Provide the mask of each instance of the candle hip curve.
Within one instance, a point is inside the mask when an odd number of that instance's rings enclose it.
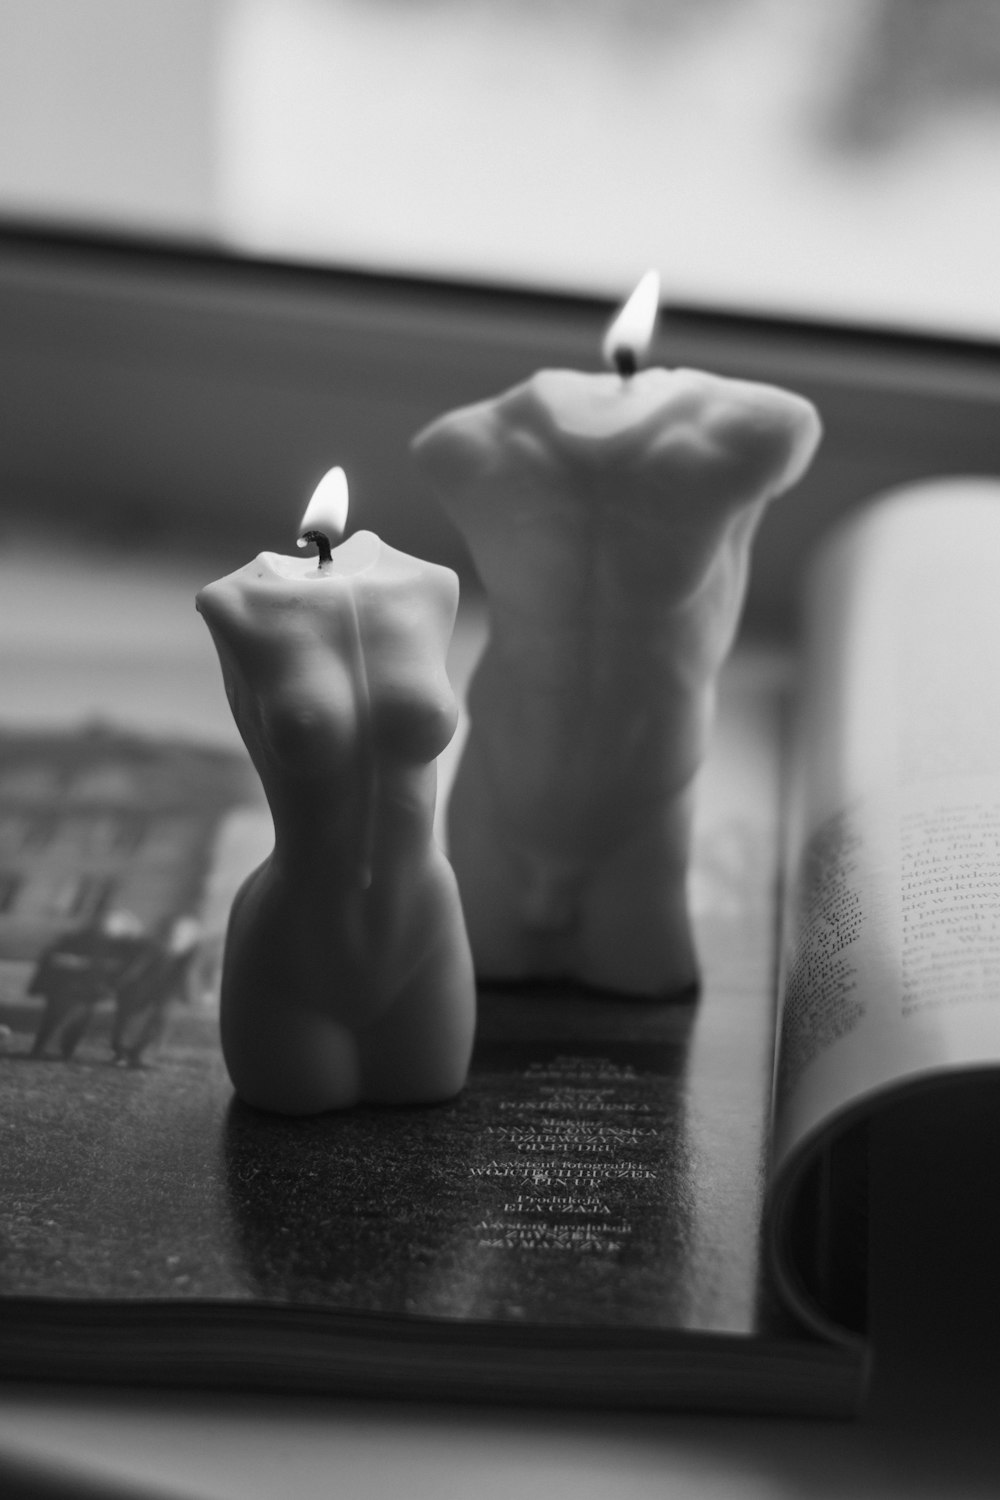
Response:
[[[745,592],[752,536],[770,500],[802,477],[820,440],[820,419],[809,401],[781,389],[692,370],[652,368],[631,376],[548,370],[495,398],[446,414],[416,436],[413,447],[418,464],[464,536],[488,597],[491,635],[469,691],[470,729],[449,807],[449,851],[460,885],[477,971],[482,979],[569,978],[603,989],[650,996],[678,995],[696,985],[698,971],[686,896],[694,779],[706,747],[718,670],[733,643]]]
[[[452,570],[409,557],[362,530],[335,549],[330,562],[266,554],[200,592],[197,603],[218,649],[227,697],[271,808],[275,838],[273,853],[245,880],[232,905],[223,966],[220,1019],[223,1051],[235,1090],[248,1103],[283,1113],[306,1114],[363,1103],[429,1102],[454,1096],[465,1082],[475,1026],[475,982],[455,877],[433,834],[437,756],[453,736],[458,712],[444,664],[457,607],[458,581]]]

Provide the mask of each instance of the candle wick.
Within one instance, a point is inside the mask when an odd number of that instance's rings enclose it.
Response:
[[[612,355],[612,359],[617,372],[623,379],[628,379],[636,374],[638,369],[638,363],[635,352],[632,348],[626,345],[622,345],[615,348]]]
[[[318,530],[307,530],[302,534],[301,542],[314,542],[318,550],[318,562],[321,569],[332,562],[332,553],[331,542],[326,534]]]

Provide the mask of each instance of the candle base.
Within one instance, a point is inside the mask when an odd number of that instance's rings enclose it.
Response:
[[[693,798],[690,788],[663,806],[641,831],[598,861],[572,865],[538,849],[512,844],[509,827],[494,810],[495,798],[474,740],[469,740],[449,806],[449,853],[461,887],[464,913],[477,974],[483,982],[567,979],[604,992],[632,997],[666,999],[689,997],[698,987],[698,962],[686,898]]]
[[[227,938],[221,994],[222,1051],[236,1092],[249,1105],[285,1115],[309,1115],[365,1103],[390,1105],[436,1103],[452,1097],[464,1087],[472,1047],[475,1021],[474,981],[453,873],[442,855],[408,881],[403,900],[376,880],[369,889],[338,893],[320,930],[304,931],[301,888],[276,873],[270,860],[252,874],[234,901]]]

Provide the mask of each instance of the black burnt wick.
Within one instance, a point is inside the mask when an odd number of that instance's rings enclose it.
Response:
[[[321,567],[332,562],[332,549],[330,540],[326,534],[317,530],[306,530],[302,535],[303,540],[314,543],[317,547],[319,564]]]
[[[615,348],[612,355],[613,364],[619,375],[626,379],[636,375],[638,368],[638,362],[634,350],[627,346],[622,345]]]

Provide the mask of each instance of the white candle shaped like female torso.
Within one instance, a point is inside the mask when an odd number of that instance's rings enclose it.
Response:
[[[268,553],[199,593],[198,604],[216,642],[231,708],[267,794],[276,832],[274,853],[245,881],[233,904],[225,951],[221,1003],[222,1047],[236,1092],[251,1104],[285,1113],[307,1114],[361,1102],[427,1102],[453,1096],[465,1081],[475,1022],[475,981],[454,875],[432,834],[437,756],[455,732],[456,706],[443,664],[457,605],[457,579],[451,571],[391,549],[371,533],[359,532],[333,551],[328,564]]]
[[[768,501],[803,475],[820,437],[819,419],[808,401],[782,390],[689,370],[655,368],[630,376],[547,370],[500,397],[448,414],[416,437],[415,456],[465,537],[487,593],[491,636],[469,693],[470,731],[449,809],[449,850],[459,881],[477,969],[483,979],[568,977],[605,989],[652,996],[680,993],[697,983],[697,968],[686,899],[693,780],[707,743],[717,671],[732,643],[745,591],[751,538]]]

